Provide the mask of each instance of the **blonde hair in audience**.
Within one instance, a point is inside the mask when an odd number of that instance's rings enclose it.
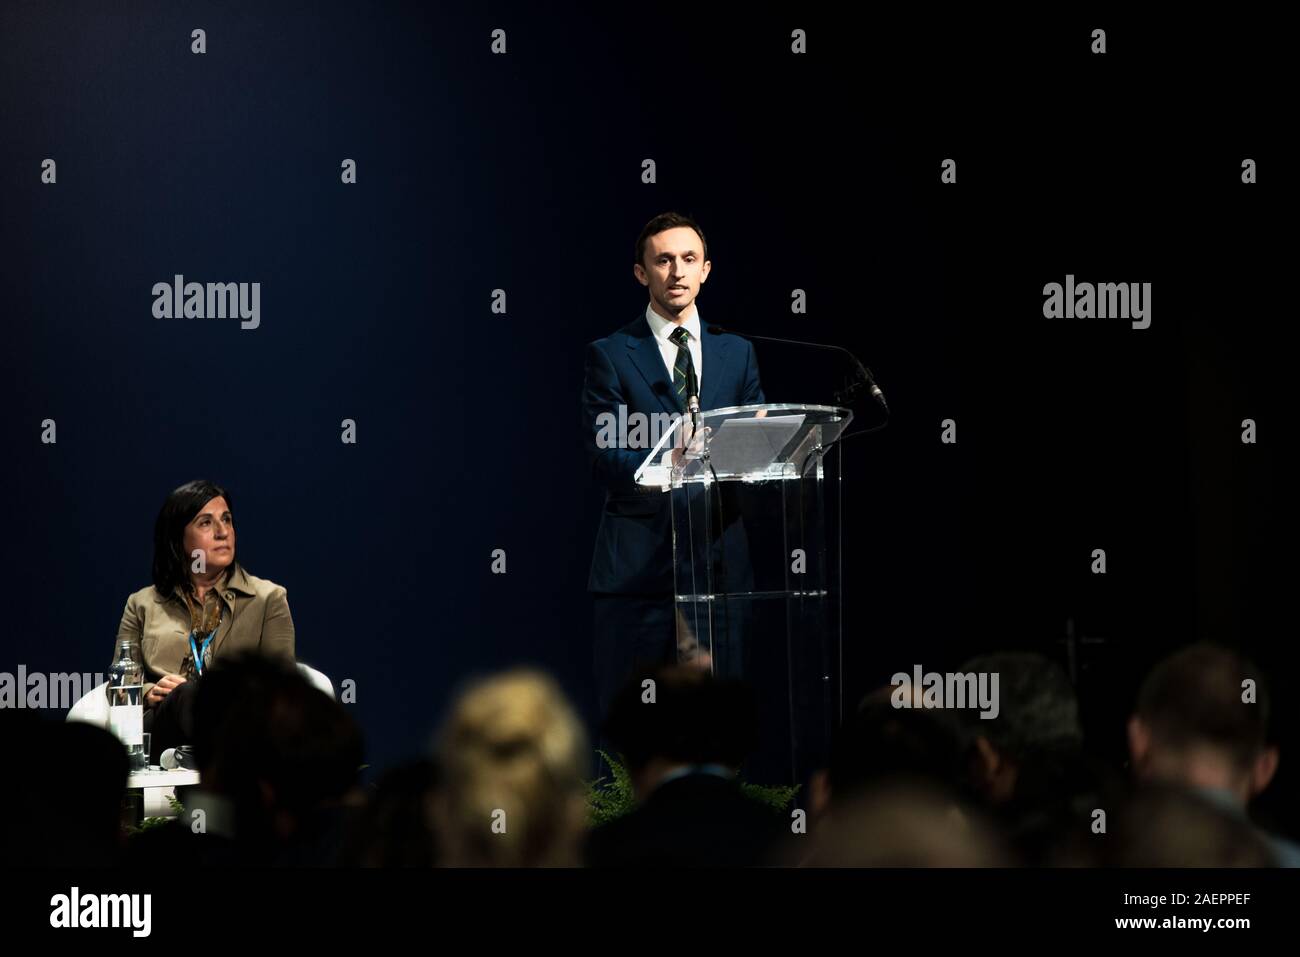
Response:
[[[580,863],[580,846],[587,822],[583,773],[588,758],[585,732],[560,688],[549,676],[531,669],[516,669],[476,682],[459,696],[439,735],[438,747],[443,769],[443,783],[434,803],[440,855],[446,866],[571,866]]]

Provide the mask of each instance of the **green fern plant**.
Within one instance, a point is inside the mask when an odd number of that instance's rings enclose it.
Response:
[[[603,750],[598,749],[598,753],[611,770],[612,778],[599,777],[587,783],[588,820],[591,826],[596,827],[615,819],[631,811],[635,802],[630,775],[624,764]]]
[[[775,811],[783,811],[791,806],[795,797],[800,789],[799,785],[790,786],[784,785],[760,785],[741,781],[740,786],[743,793],[755,800],[768,805]]]
[[[169,805],[175,813],[174,817],[153,816],[143,818],[140,824],[126,827],[127,835],[133,835],[170,823],[184,816],[185,809],[183,804],[173,793],[168,800]]]
[[[636,804],[629,771],[623,763],[603,750],[596,751],[611,770],[612,778],[599,777],[587,783],[588,820],[591,826],[596,827],[629,813]],[[783,811],[791,805],[800,787],[779,785],[760,785],[739,781],[741,789],[746,796],[769,806],[775,811]]]

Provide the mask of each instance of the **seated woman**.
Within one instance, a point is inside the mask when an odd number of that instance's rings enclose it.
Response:
[[[192,481],[172,491],[157,516],[154,535],[153,584],[129,595],[116,638],[138,641],[144,665],[144,729],[151,732],[151,765],[168,748],[187,743],[191,734],[191,689],[216,656],[250,650],[294,660],[295,632],[283,586],[248,574],[236,560],[236,539],[229,493],[208,481]]]

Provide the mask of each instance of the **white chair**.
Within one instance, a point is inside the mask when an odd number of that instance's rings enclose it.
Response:
[[[94,688],[85,694],[71,707],[65,720],[83,722],[107,728],[109,723],[109,709],[106,691],[107,682]],[[301,662],[295,663],[299,672],[312,686],[335,698],[334,689],[331,680],[323,673]]]
[[[336,697],[331,680],[323,673],[299,661],[297,667],[300,673],[316,688],[332,697]]]

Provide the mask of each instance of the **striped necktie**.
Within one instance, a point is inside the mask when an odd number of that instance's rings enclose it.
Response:
[[[687,398],[686,391],[688,378],[694,376],[694,367],[689,347],[690,333],[685,327],[678,327],[668,338],[677,346],[678,354],[673,369],[673,388],[679,407],[685,412]]]

